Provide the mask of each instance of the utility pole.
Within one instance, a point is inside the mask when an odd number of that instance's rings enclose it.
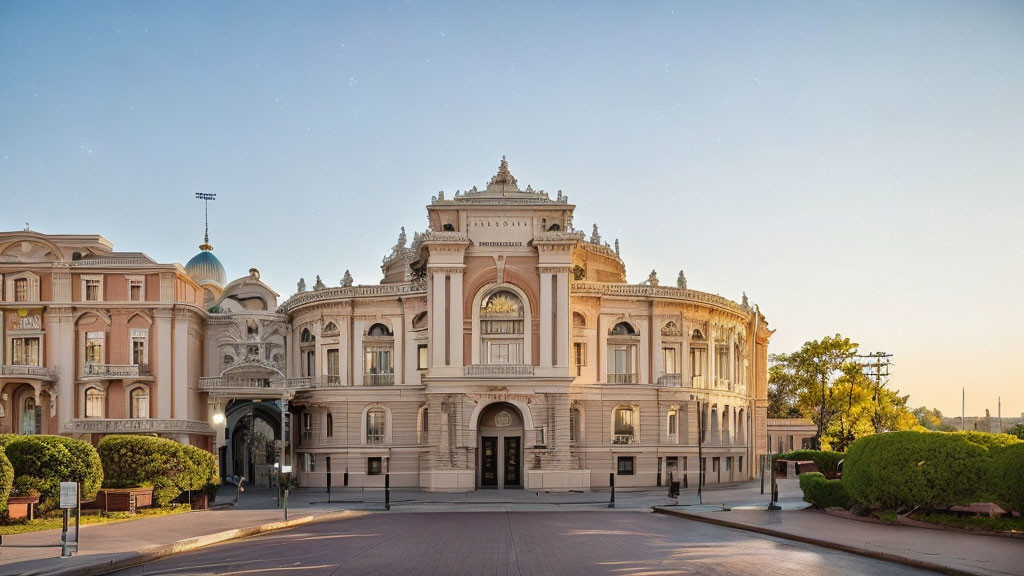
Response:
[[[872,417],[872,423],[876,433],[883,432],[880,420],[879,408],[880,392],[883,387],[887,385],[890,374],[890,358],[894,355],[886,352],[875,352],[862,355],[858,354],[856,358],[863,359],[860,363],[864,374],[874,382],[874,391],[872,399],[875,404],[874,413]]]

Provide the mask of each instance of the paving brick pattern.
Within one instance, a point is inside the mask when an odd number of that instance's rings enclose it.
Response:
[[[376,513],[346,520],[318,522],[267,535],[218,545],[117,573],[126,576],[165,574],[190,575],[210,574],[395,575],[538,576],[547,575],[656,575],[685,574],[782,576],[818,574],[832,576],[876,574],[907,575],[928,572],[835,551],[668,516],[639,512],[464,512],[437,513]]]

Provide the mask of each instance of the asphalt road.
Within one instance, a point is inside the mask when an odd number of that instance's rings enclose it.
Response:
[[[122,575],[164,574],[187,575],[307,575],[513,575],[652,575],[693,574],[778,576],[811,575],[843,576],[931,574],[923,571],[868,558],[664,515],[642,512],[443,512],[435,513],[378,513],[358,518],[313,523],[280,532],[217,545],[115,573]]]

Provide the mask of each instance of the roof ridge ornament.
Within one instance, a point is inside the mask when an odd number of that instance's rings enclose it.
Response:
[[[497,174],[490,180],[488,187],[500,185],[503,186],[511,186],[513,190],[518,190],[518,186],[516,178],[510,173],[506,157],[503,154]]]
[[[212,251],[213,247],[209,244],[208,225],[208,202],[212,200],[216,200],[216,193],[207,193],[197,192],[194,197],[204,201],[204,243],[198,247],[203,251]]]

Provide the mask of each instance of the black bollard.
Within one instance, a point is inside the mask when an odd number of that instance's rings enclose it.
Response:
[[[328,455],[326,458],[326,489],[330,502],[331,484],[332,480],[331,465],[331,459]]]
[[[390,473],[385,473],[385,510],[390,510]]]
[[[610,497],[610,502],[608,506],[610,508],[615,508],[615,474],[610,472],[609,476],[610,488],[611,488]]]

